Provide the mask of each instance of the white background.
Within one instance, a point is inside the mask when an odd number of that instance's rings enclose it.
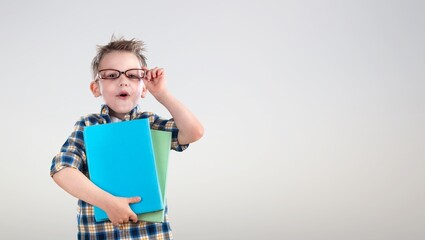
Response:
[[[80,116],[99,111],[101,100],[93,98],[89,90],[90,64],[98,44],[107,44],[112,34],[146,41],[149,67],[160,66],[166,69],[169,89],[199,117],[205,128],[205,136],[182,153],[172,153],[170,166],[168,188],[169,213],[175,239],[292,239],[296,240],[341,239],[425,239],[425,126],[425,1],[306,1],[193,1],[1,1],[0,6],[0,50],[1,168],[0,172],[1,206],[0,230],[2,239],[75,239],[77,200],[54,184],[49,175],[51,160],[73,129],[73,125]],[[150,96],[141,102],[141,108],[169,117],[165,109]]]

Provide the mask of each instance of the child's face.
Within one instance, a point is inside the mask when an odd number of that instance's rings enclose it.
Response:
[[[126,113],[130,112],[137,104],[140,98],[144,97],[146,93],[146,89],[142,80],[128,78],[125,74],[121,74],[118,79],[98,79],[92,82],[90,86],[95,97],[102,96],[105,102],[110,109],[110,115],[122,119]],[[142,67],[140,61],[133,53],[122,51],[113,51],[104,56],[99,65],[99,71],[106,69],[114,69],[123,72],[127,71],[129,69],[141,69]]]

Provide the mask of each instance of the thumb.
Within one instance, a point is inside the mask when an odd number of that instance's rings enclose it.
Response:
[[[140,202],[141,200],[141,198],[139,197],[129,197],[131,198],[127,198],[129,204],[134,203]]]
[[[143,83],[144,87],[148,87],[146,86],[148,85],[150,80],[146,79],[148,78],[143,78]]]

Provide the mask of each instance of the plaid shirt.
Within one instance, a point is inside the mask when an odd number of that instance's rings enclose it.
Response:
[[[78,199],[78,239],[172,239],[172,234],[167,215],[167,208],[165,215],[165,221],[161,223],[154,223],[139,221],[137,223],[129,222],[120,226],[122,228],[114,227],[110,221],[99,222],[95,222],[94,215],[94,210],[93,205]],[[77,169],[89,177],[84,142],[83,130],[85,126],[111,123],[108,105],[102,105],[101,114],[91,114],[81,118],[75,125],[73,131],[62,147],[59,153],[53,158],[50,173],[51,176],[63,169],[67,167],[71,167]],[[123,121],[145,118],[149,118],[151,129],[163,130],[172,132],[172,136],[171,149],[178,151],[184,151],[189,145],[180,145],[177,140],[178,130],[173,119],[163,119],[151,112],[139,112],[137,106],[133,110],[126,114]]]

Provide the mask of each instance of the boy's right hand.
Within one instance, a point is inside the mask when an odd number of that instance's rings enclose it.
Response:
[[[108,206],[104,209],[108,216],[108,217],[114,226],[118,226],[122,224],[126,223],[130,221],[136,222],[138,221],[138,217],[137,216],[132,210],[128,204],[140,202],[141,198],[139,197],[132,197],[128,198],[118,197],[113,196],[109,202]]]

